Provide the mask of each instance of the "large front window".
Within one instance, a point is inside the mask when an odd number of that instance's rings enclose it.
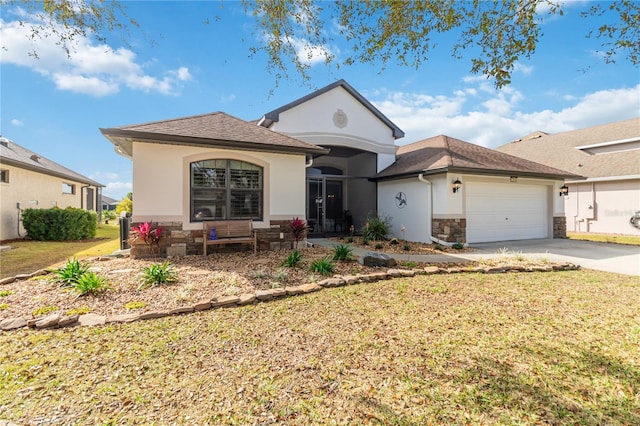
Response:
[[[263,220],[263,167],[237,160],[217,159],[215,160],[207,160],[191,163],[190,177],[191,183],[191,194],[190,213],[191,221],[239,219]]]

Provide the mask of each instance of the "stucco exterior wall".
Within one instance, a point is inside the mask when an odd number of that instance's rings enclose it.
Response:
[[[314,144],[328,147],[335,146],[344,146],[380,154],[377,172],[381,170],[393,162],[395,150],[393,133],[391,129],[382,122],[368,109],[341,87],[337,88],[315,97],[295,107],[280,113],[279,121],[273,123],[271,129]],[[335,120],[336,113],[345,115],[347,119],[343,122]]]
[[[9,183],[0,183],[1,202],[0,209],[0,240],[14,239],[24,237],[26,233],[21,223],[18,233],[18,214],[17,203],[21,203],[21,209],[34,208],[43,208],[47,209],[56,206],[61,208],[72,207],[78,208],[83,207],[81,197],[87,197],[81,189],[85,184],[71,180],[39,173],[13,166],[2,164],[0,168],[9,172]],[[62,183],[75,184],[75,194],[62,194]],[[94,211],[97,192],[94,187]]]
[[[566,210],[567,228],[568,232],[585,232],[632,235],[640,235],[640,230],[632,226],[629,222],[632,215],[640,209],[640,179],[628,179],[630,180],[606,181],[600,181],[568,184],[569,188],[569,194],[563,198]]]
[[[207,159],[235,159],[252,163],[263,167],[264,203],[263,221],[253,223],[255,228],[268,228],[271,220],[289,220],[296,216],[305,217],[305,156],[260,152],[239,151],[135,142],[133,148],[134,201],[133,222],[151,221],[174,221],[183,223],[183,229],[201,230],[202,226],[200,222],[190,222],[189,212],[190,180],[190,163]]]
[[[416,242],[429,242],[431,233],[430,192],[429,186],[415,178],[390,181],[378,182],[378,208],[380,216],[392,218],[390,232],[393,237]],[[406,200],[406,204],[400,200]],[[403,226],[405,230],[403,234],[402,230]]]

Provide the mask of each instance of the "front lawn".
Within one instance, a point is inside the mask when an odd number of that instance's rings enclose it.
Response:
[[[38,241],[24,240],[7,243],[12,249],[0,252],[0,278],[14,276],[18,274],[27,274],[62,262],[71,257],[83,258],[110,254],[119,249],[119,225],[98,224],[96,238],[84,241]]]
[[[47,330],[24,329],[0,334],[0,417],[21,424],[281,424],[293,425],[323,424],[640,424],[640,282],[634,277],[585,270],[541,273],[432,275],[340,287],[271,302],[118,325]]]
[[[612,243],[619,244],[640,246],[640,236],[627,235],[613,234],[601,234],[587,233],[567,232],[567,238],[574,240],[582,240],[595,242]]]

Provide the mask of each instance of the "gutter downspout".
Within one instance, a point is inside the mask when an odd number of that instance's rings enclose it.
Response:
[[[424,178],[422,173],[418,175],[418,180],[423,183],[427,184],[429,187],[430,211],[430,229],[432,229],[433,219],[433,190],[432,183],[428,180]],[[452,247],[454,243],[444,241],[437,238],[432,235],[429,236],[432,241],[447,247]],[[467,242],[463,246],[468,247]]]
[[[84,189],[90,187],[90,185],[85,185],[80,188],[80,199],[81,203],[80,208],[84,210]]]

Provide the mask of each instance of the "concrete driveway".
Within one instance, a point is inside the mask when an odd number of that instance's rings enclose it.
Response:
[[[534,258],[545,258],[553,262],[570,262],[586,268],[629,275],[640,276],[640,247],[634,246],[563,239],[539,239],[537,240],[509,241],[487,243],[469,244],[477,251],[470,253],[466,253],[455,256],[472,260],[491,257],[497,254],[500,250],[505,248],[512,252],[518,252]]]

